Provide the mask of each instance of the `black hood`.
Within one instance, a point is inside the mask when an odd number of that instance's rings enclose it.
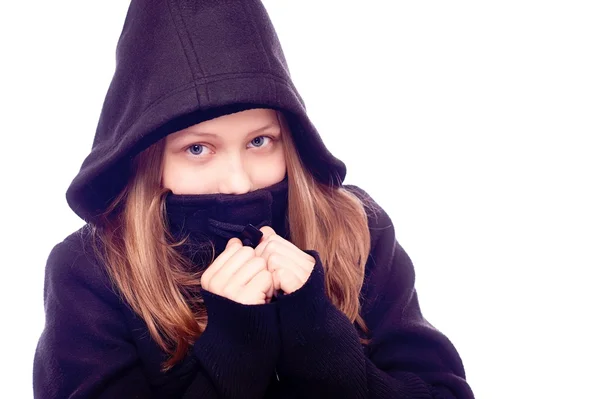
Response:
[[[104,102],[91,151],[67,191],[67,200],[71,208],[86,221],[92,220],[105,209],[123,188],[129,178],[131,161],[136,154],[170,133],[211,118],[249,108],[270,108],[282,111],[286,118],[302,161],[319,182],[340,187],[345,177],[346,167],[328,151],[306,113],[304,102],[293,84],[281,46],[266,10],[259,0],[132,0],[117,44],[115,72]]]

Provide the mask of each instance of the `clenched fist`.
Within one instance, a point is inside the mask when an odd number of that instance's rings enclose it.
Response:
[[[273,287],[275,291],[282,290],[285,294],[289,294],[299,289],[305,284],[313,270],[316,262],[314,258],[277,234],[271,227],[265,226],[259,230],[264,234],[255,250],[256,254],[266,261],[268,270],[272,273],[273,279]]]
[[[241,241],[233,237],[228,243],[225,249],[206,270],[201,277],[201,284],[202,288],[212,293],[229,299],[240,304],[251,305],[257,305],[269,303],[273,295],[274,289],[272,273],[267,269],[267,260],[257,255],[254,248],[243,246]]]

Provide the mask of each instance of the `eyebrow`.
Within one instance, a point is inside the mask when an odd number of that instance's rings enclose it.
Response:
[[[272,128],[278,128],[279,126],[280,125],[274,123],[270,123],[270,124],[264,126],[260,128],[254,130],[248,133],[246,136],[247,137],[254,135],[258,133],[263,132]],[[221,138],[216,133],[197,131],[191,130],[187,133],[197,136],[208,136],[217,139]]]

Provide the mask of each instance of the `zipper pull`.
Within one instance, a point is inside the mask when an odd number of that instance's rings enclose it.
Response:
[[[248,224],[243,230],[240,234],[240,238],[244,246],[250,246],[255,249],[257,247],[263,235],[263,233],[257,228],[251,224]]]
[[[278,382],[280,382],[280,379],[276,369],[275,370],[275,375]]]

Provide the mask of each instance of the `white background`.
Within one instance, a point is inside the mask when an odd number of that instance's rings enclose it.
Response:
[[[295,81],[307,104],[310,114],[332,152],[347,163],[349,171],[347,182],[362,186],[392,215],[399,240],[414,261],[423,314],[452,340],[463,358],[468,378],[478,398],[570,398],[598,396],[599,355],[598,282],[600,227],[599,196],[600,148],[600,10],[596,1],[368,1],[270,1],[266,2],[285,50]],[[89,150],[106,90],[114,70],[114,51],[129,2],[113,0],[99,2],[39,1],[7,2],[0,11],[1,69],[0,75],[2,223],[1,327],[0,397],[31,398],[31,371],[35,347],[44,322],[42,294],[45,262],[51,248],[83,223],[67,207],[63,194]]]

